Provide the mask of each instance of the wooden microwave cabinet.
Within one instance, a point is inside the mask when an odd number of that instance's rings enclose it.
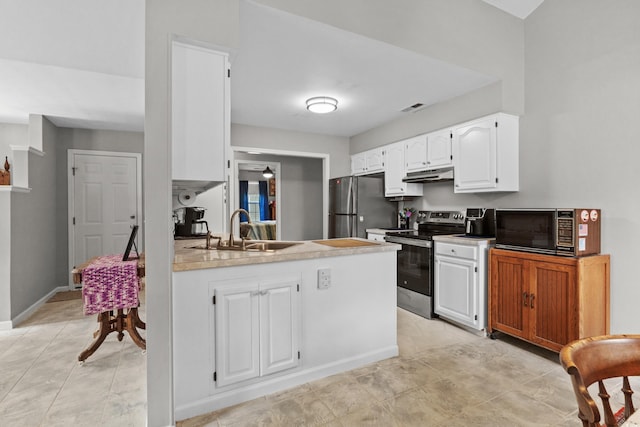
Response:
[[[598,255],[574,258],[495,249],[490,250],[489,261],[489,336],[494,339],[496,330],[557,352],[566,344],[577,339],[609,333],[610,279],[610,255]]]

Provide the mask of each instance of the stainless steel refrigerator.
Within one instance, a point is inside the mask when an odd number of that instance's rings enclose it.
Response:
[[[384,196],[384,182],[382,177],[356,176],[347,176],[345,177],[331,179],[329,183],[329,238],[350,237],[357,237],[366,238],[366,229],[373,228],[397,228],[397,220],[396,203],[388,201]]]

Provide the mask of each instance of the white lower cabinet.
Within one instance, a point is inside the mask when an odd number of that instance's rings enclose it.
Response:
[[[452,237],[448,242],[438,241],[434,236],[435,252],[434,275],[434,312],[440,316],[476,330],[484,330],[487,325],[487,252],[488,244],[487,240],[466,238],[458,238],[462,243],[454,243]]]
[[[215,333],[214,378],[217,388],[247,380],[268,375],[298,366],[299,356],[299,277],[292,277],[275,280],[241,280],[225,283],[210,283],[210,291],[215,300],[212,317]]]

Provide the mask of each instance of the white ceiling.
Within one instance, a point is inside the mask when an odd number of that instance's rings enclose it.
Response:
[[[232,60],[232,122],[335,135],[350,136],[401,116],[400,110],[418,102],[429,105],[495,81],[491,76],[482,75],[354,34],[243,0],[241,4],[241,25],[240,46]],[[144,0],[0,0],[0,123],[27,123],[29,113],[48,115],[57,126],[143,131],[144,117]],[[305,110],[305,98],[318,95],[334,96],[339,99],[339,111],[326,115],[313,115]],[[513,5],[521,5],[525,0],[510,0]],[[499,7],[498,0],[484,0]],[[542,0],[526,0],[531,5]]]

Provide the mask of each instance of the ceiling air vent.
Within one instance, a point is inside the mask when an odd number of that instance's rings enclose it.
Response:
[[[414,104],[401,110],[403,112],[413,112],[418,110],[424,107],[424,104],[420,103],[415,103],[417,104]]]

